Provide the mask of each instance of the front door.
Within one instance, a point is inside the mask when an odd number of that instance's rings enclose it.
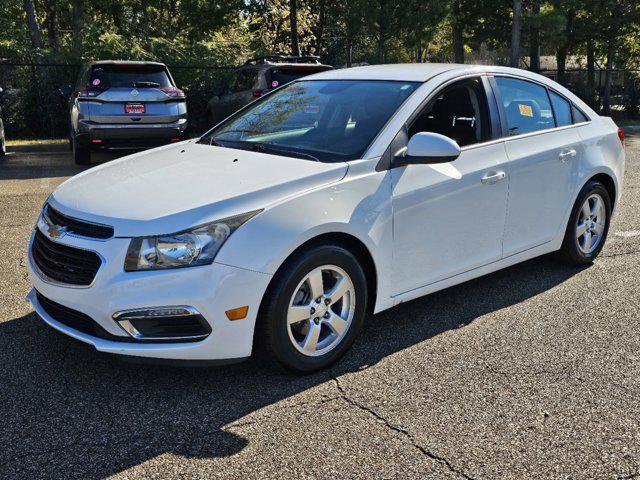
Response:
[[[461,157],[450,163],[427,165],[413,165],[392,169],[394,242],[393,258],[395,295],[428,285],[498,260],[502,257],[502,242],[506,213],[508,182],[506,166],[507,160],[503,142],[487,143],[490,137],[486,95],[478,78],[446,88],[407,129],[407,138],[420,131],[430,131],[445,135],[457,141],[462,148]]]

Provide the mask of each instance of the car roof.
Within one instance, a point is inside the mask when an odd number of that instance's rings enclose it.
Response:
[[[119,60],[101,60],[95,61],[88,62],[88,65],[130,65],[151,66],[166,67],[166,65],[162,63],[149,61],[141,61]]]
[[[385,80],[392,81],[425,82],[438,75],[448,72],[454,72],[458,75],[490,73],[497,74],[509,74],[527,78],[544,83],[548,83],[549,79],[533,72],[509,67],[445,63],[417,63],[413,64],[390,64],[363,66],[339,69],[318,73],[306,78],[317,80]]]

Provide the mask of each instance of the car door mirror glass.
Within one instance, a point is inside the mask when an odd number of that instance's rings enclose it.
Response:
[[[452,139],[443,135],[431,132],[421,132],[413,135],[408,142],[406,149],[404,149],[399,156],[397,154],[394,162],[397,166],[411,164],[430,164],[445,163],[453,161],[458,158],[461,152],[460,146]]]

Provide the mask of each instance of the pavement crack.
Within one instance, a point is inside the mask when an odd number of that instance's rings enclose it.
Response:
[[[467,480],[473,480],[473,478],[461,470],[457,469],[448,459],[434,453],[419,443],[418,443],[413,434],[404,428],[394,425],[387,419],[378,413],[373,409],[349,397],[340,382],[337,376],[331,377],[334,380],[336,387],[340,394],[340,398],[348,404],[357,408],[367,413],[383,424],[389,429],[406,437],[416,449],[429,458],[447,467],[448,470]]]

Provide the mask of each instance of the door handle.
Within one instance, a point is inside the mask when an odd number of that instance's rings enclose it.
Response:
[[[575,149],[569,149],[569,150],[562,152],[559,154],[559,158],[562,162],[566,162],[569,158],[574,157],[578,154],[577,153]]]
[[[481,183],[484,184],[494,184],[506,178],[506,173],[503,171],[499,171],[497,172],[490,172],[481,178]]]

